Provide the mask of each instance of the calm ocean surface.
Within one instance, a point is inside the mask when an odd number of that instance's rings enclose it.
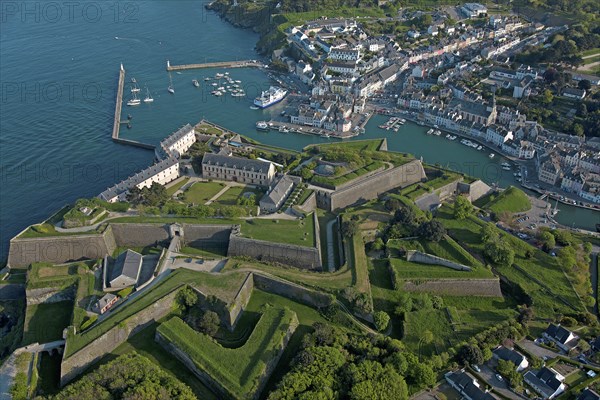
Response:
[[[173,64],[249,59],[259,58],[253,48],[258,38],[252,31],[236,29],[202,7],[204,3],[192,1],[73,2],[1,1],[0,17],[0,260],[6,257],[9,239],[30,224],[41,221],[67,203],[82,197],[90,197],[152,162],[153,152],[112,143],[110,138],[119,65],[123,62],[128,79],[135,77],[143,90],[147,86],[155,99],[154,103],[125,109],[122,115],[132,114],[132,129],[121,129],[121,136],[149,143],[156,143],[185,123],[194,123],[204,118],[269,144],[295,149],[299,149],[311,143],[331,140],[293,134],[261,133],[254,130],[255,122],[279,111],[277,106],[265,111],[250,110],[251,98],[271,84],[265,73],[256,69],[233,69],[229,72],[234,79],[241,80],[248,98],[212,97],[202,79],[222,70],[194,70],[171,74],[176,94],[167,94],[169,76],[165,69],[167,58]],[[489,160],[487,151],[476,151],[441,137],[426,136],[423,127],[407,124],[396,134],[376,128],[385,118],[375,116],[359,139],[387,137],[390,150],[409,152],[427,161],[460,170],[504,186],[514,183],[512,173],[500,170],[501,158]],[[592,229],[599,216],[588,211],[567,208],[558,215],[567,224]],[[190,83],[195,77],[203,83],[200,89]]]

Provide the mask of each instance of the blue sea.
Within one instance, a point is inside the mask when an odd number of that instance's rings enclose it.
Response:
[[[155,103],[123,108],[123,118],[131,113],[132,128],[120,130],[123,137],[154,144],[186,123],[195,123],[204,118],[269,144],[296,149],[327,140],[304,135],[257,132],[254,128],[257,121],[279,112],[278,106],[265,110],[250,110],[251,99],[272,83],[264,71],[256,69],[230,69],[230,73],[246,90],[247,98],[215,97],[208,94],[213,88],[204,83],[203,78],[224,70],[191,70],[169,74],[166,70],[167,59],[173,64],[254,59],[260,58],[253,48],[259,37],[251,31],[235,28],[204,8],[205,3],[194,1],[164,1],[66,2],[4,1],[0,5],[0,259],[6,258],[9,239],[29,225],[43,220],[66,204],[82,197],[94,196],[118,181],[149,165],[153,159],[153,152],[113,143],[111,137],[118,72],[121,62],[126,70],[126,83],[134,76],[142,90],[142,97],[148,87]],[[407,124],[396,134],[377,129],[383,118],[375,116],[359,139],[387,137],[390,150],[410,152],[430,163],[437,163],[467,172],[503,186],[514,183],[512,175],[500,171],[501,157],[490,160],[485,152],[478,152],[442,138],[425,135],[423,127]],[[591,228],[598,214],[569,208],[564,213],[569,216],[568,225],[575,218],[579,226]],[[176,92],[173,96],[166,91],[171,78]],[[202,88],[192,86],[192,78],[202,81]]]

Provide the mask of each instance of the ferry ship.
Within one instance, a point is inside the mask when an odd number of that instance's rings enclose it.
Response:
[[[255,98],[254,103],[257,106],[261,108],[265,108],[270,106],[282,100],[286,96],[287,92],[286,90],[279,87],[271,86],[269,90],[263,91],[259,97]]]

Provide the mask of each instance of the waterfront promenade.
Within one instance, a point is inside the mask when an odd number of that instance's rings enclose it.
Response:
[[[169,60],[167,63],[167,71],[177,71],[193,69],[220,68],[235,68],[254,67],[258,68],[264,66],[264,64],[256,60],[244,60],[240,61],[213,62],[203,63],[189,64],[175,65],[171,65]]]

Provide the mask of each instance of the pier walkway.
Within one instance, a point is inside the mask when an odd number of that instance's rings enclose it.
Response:
[[[119,72],[119,76],[114,117],[112,135],[112,140],[117,143],[138,147],[150,150],[154,150],[156,146],[152,145],[143,143],[133,140],[120,138],[119,135],[120,130],[120,126],[123,122],[121,121],[121,117],[123,102],[123,97],[125,78],[125,70],[122,63],[121,63]]]
[[[176,71],[192,69],[220,68],[233,68],[256,67],[262,67],[265,65],[261,62],[256,60],[244,60],[240,61],[213,62],[205,63],[189,64],[175,65],[171,65],[169,61],[167,61],[167,71]]]

